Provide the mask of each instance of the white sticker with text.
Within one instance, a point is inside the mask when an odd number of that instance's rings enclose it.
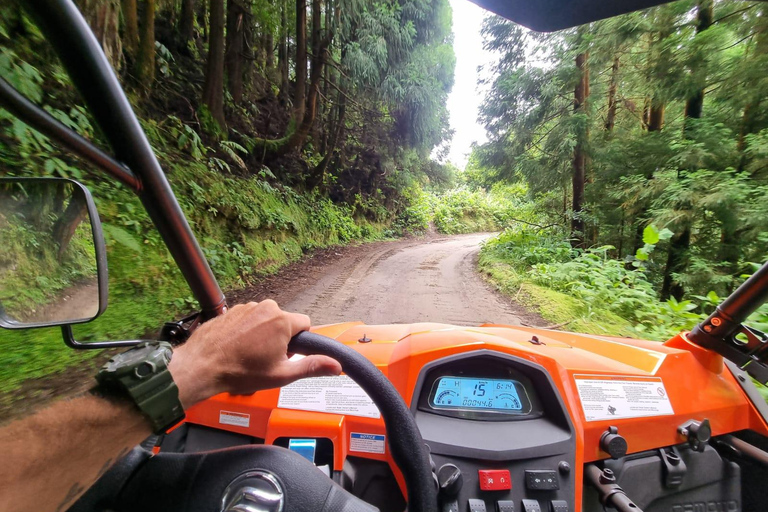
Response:
[[[380,412],[374,403],[362,388],[349,377],[345,375],[338,376],[309,378],[297,381],[281,388],[278,401],[278,407],[281,408],[341,414],[373,418],[380,418]]]
[[[662,379],[657,377],[638,377],[579,375],[574,375],[575,382],[577,387],[586,421],[594,421],[667,415],[672,415],[674,412]]]
[[[228,411],[221,410],[219,417],[219,423],[222,424],[237,426],[242,427],[249,427],[250,421],[250,414]]]
[[[386,439],[384,435],[361,433],[350,433],[350,439],[349,452],[357,452],[383,454],[385,453],[385,443]]]

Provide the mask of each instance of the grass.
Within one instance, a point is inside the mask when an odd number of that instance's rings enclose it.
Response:
[[[277,189],[259,177],[235,178],[210,170],[203,164],[166,154],[170,180],[191,225],[222,288],[231,290],[241,288],[299,258],[311,249],[383,238],[386,222],[373,222],[356,214],[351,208],[336,205],[324,198],[302,196],[289,189]],[[81,341],[132,339],[156,333],[164,322],[174,319],[198,307],[183,278],[137,199],[127,191],[111,183],[87,182],[97,202],[104,229],[108,252],[110,305],[102,317],[90,323],[74,327],[75,335]],[[100,351],[73,351],[64,345],[58,328],[12,331],[0,330],[0,395],[3,402],[27,380],[46,377],[95,357]]]
[[[554,325],[563,325],[566,330],[582,333],[599,335],[628,336],[636,335],[632,330],[632,323],[609,311],[590,307],[583,302],[563,293],[539,285],[517,272],[512,265],[506,262],[497,254],[490,251],[482,251],[479,260],[479,269],[494,286],[503,293],[514,298],[524,306],[536,312]]]

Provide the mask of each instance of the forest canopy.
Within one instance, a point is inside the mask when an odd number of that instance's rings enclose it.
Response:
[[[558,225],[576,251],[606,246],[608,255],[646,273],[662,300],[690,298],[713,291],[726,294],[768,256],[768,208],[765,200],[768,185],[768,7],[763,2],[685,0],[551,34],[535,33],[497,17],[488,17],[483,28],[485,46],[498,56],[480,116],[488,132],[489,142],[474,149],[467,176],[477,186],[488,187],[499,181],[526,184],[541,213]],[[649,228],[656,234],[647,244]]]

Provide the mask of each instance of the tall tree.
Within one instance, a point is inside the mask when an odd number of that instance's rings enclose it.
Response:
[[[138,23],[137,0],[121,0],[121,8],[123,19],[123,43],[126,51],[130,57],[135,58],[138,51],[139,43]]]
[[[193,38],[194,32],[195,10],[195,0],[181,0],[181,10],[178,22],[178,29],[179,39],[183,46],[186,46]]]
[[[238,0],[227,0],[227,11],[226,50],[225,60],[228,88],[234,102],[239,104],[242,99],[243,93],[243,59],[245,36],[245,21],[246,13],[244,8]]]
[[[138,83],[146,89],[150,89],[154,81],[155,73],[155,0],[144,0],[144,5],[141,18],[139,50],[136,60],[136,76]]]
[[[298,123],[303,119],[306,107],[307,53],[307,29],[306,0],[296,0],[296,46],[295,69],[294,113],[296,119]]]
[[[616,115],[617,111],[617,93],[620,65],[620,58],[618,54],[614,56],[611,71],[608,93],[607,116],[606,114],[605,128],[607,132],[612,132],[615,126]]]
[[[580,122],[577,122],[576,142],[574,149],[572,168],[572,209],[571,232],[571,242],[574,247],[585,248],[584,197],[586,181],[586,147],[588,143],[587,104],[590,89],[589,78],[589,53],[583,50],[575,57],[575,63],[578,73],[574,94],[573,110]]]
[[[280,84],[278,98],[283,106],[287,105],[289,94],[289,78],[290,64],[288,44],[288,32],[289,32],[287,12],[288,8],[287,4],[288,0],[280,0],[280,23],[278,49],[278,64],[280,80]]]
[[[225,22],[224,9],[224,0],[210,0],[210,26],[209,47],[203,92],[202,98],[212,117],[222,129],[226,126],[223,107],[224,99],[224,64],[225,42],[224,26]]]
[[[672,296],[678,300],[682,300],[685,290],[682,284],[675,278],[675,274],[681,274],[687,269],[688,263],[687,255],[691,241],[691,218],[682,219],[681,227],[670,240],[667,261],[665,266],[661,291],[661,298],[665,300]],[[694,64],[689,71],[697,82],[685,102],[683,132],[691,129],[689,120],[702,118],[706,79],[706,73],[702,73],[700,69],[696,69]],[[697,0],[697,15],[696,36],[710,28],[713,22],[713,0]],[[681,209],[691,210],[692,206],[688,201],[681,205]],[[686,170],[681,168],[680,175],[686,175]]]

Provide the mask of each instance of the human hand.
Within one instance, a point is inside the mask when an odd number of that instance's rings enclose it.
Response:
[[[300,378],[337,375],[341,372],[341,364],[327,356],[313,355],[297,360],[288,360],[287,345],[293,336],[310,327],[310,320],[306,315],[283,312],[273,300],[266,300],[259,303],[253,302],[233,307],[226,313],[200,326],[185,344],[175,349],[169,368],[178,387],[181,402],[185,409],[198,402],[222,392],[237,394],[251,394],[259,390],[283,386]]]

